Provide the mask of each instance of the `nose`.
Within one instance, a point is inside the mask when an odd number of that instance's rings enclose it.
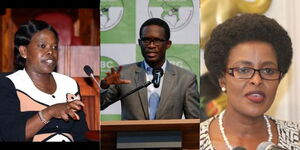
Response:
[[[52,48],[48,48],[47,54],[50,55],[54,52],[53,51]]]
[[[253,76],[250,80],[250,83],[257,86],[258,84],[259,86],[262,82],[262,79],[259,72],[257,71],[256,70]]]
[[[154,41],[150,41],[150,44],[149,42],[148,47],[155,47]]]

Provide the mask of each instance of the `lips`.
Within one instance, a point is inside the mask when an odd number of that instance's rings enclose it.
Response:
[[[55,59],[51,58],[46,58],[48,59],[44,59],[43,62],[48,65],[51,66],[55,65],[56,63]]]
[[[146,51],[146,56],[151,57],[155,57],[157,54],[157,52],[149,51],[147,53]]]
[[[264,101],[266,96],[264,92],[260,91],[250,91],[252,92],[247,92],[249,93],[245,94],[245,97],[251,101],[256,103],[260,103]]]
[[[148,55],[146,56],[152,57],[156,56],[156,53],[152,52],[146,53]]]
[[[47,63],[51,64],[55,61],[48,59],[50,60],[46,60]]]

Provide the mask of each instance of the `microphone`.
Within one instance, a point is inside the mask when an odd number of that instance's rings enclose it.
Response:
[[[97,80],[96,80],[94,76],[93,71],[89,65],[85,65],[83,69],[87,75],[93,79],[99,88],[100,88],[100,85]]]
[[[256,150],[288,150],[283,148],[282,148],[274,144],[275,143],[265,141],[265,142],[260,143],[257,148]]]
[[[154,70],[153,68],[152,75],[153,73],[153,78],[152,82],[155,88],[158,88],[160,84],[161,78],[163,75],[163,70],[160,68],[155,68]]]

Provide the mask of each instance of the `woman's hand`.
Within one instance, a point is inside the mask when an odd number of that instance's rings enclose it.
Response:
[[[52,118],[62,119],[66,121],[68,121],[70,116],[73,120],[80,120],[80,118],[76,112],[77,111],[81,110],[84,105],[82,101],[78,100],[73,100],[75,101],[65,103],[61,103],[53,105],[43,110],[43,114],[45,119],[49,120]]]
[[[81,110],[84,105],[81,100],[76,100],[69,102],[65,103],[61,103],[50,106],[43,110],[41,112],[41,117],[47,121],[48,121],[53,118],[62,119],[66,121],[68,121],[70,116],[73,120],[78,120],[80,119],[76,112],[77,111]],[[41,118],[39,118],[40,116],[36,115],[31,118],[27,120],[26,124],[25,139],[28,140],[32,140],[32,139],[34,136],[46,123],[43,122]],[[39,124],[38,126],[36,125]]]

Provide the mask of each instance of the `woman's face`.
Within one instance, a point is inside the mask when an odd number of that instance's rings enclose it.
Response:
[[[228,100],[228,104],[227,109],[233,109],[233,110],[248,116],[256,117],[261,115],[265,113],[270,107],[273,103],[280,80],[265,80],[261,78],[258,71],[255,71],[254,75],[249,79],[239,79],[225,72],[225,76],[219,80],[221,87],[225,87],[227,92]],[[227,68],[242,67],[247,67],[257,69],[264,69],[268,68],[273,69],[278,69],[278,66],[275,51],[271,45],[265,42],[253,41],[241,43],[232,48],[229,54],[227,64]],[[264,73],[268,74],[268,70]]]
[[[38,73],[51,73],[55,68],[57,64],[58,54],[58,43],[57,39],[55,35],[52,31],[45,29],[41,31],[36,33],[32,36],[31,42],[26,46],[20,46],[19,50],[20,50],[21,55],[26,59],[25,67],[27,71],[32,71]]]

